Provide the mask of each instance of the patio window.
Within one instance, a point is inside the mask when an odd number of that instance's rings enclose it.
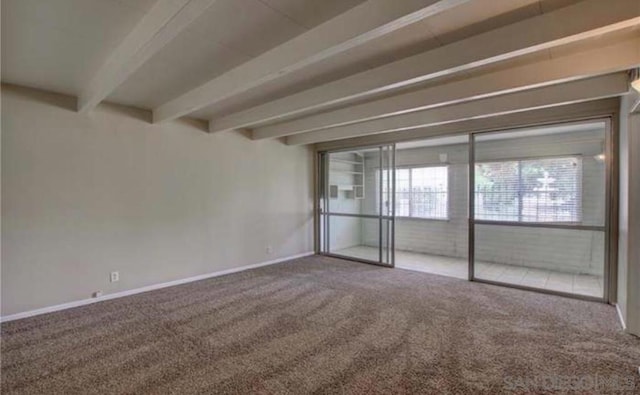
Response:
[[[395,169],[396,179],[395,206],[395,215],[398,217],[405,217],[429,219],[448,219],[449,212],[448,185],[448,166],[435,166],[423,167],[403,167]],[[383,194],[386,196],[388,185],[385,172],[383,175]]]
[[[556,157],[535,159],[502,161],[477,163],[475,175],[475,218],[483,220],[522,222],[581,222],[581,192],[582,162],[580,157]]]

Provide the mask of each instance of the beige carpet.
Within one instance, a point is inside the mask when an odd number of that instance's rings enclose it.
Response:
[[[310,257],[278,265],[151,292],[56,313],[2,324],[2,393],[46,394],[141,393],[157,394],[226,393],[296,394],[315,393],[470,393],[553,393],[572,385],[583,393],[601,393],[608,389],[630,390],[634,385],[640,390],[640,339],[622,333],[613,306],[474,283],[423,273],[384,268],[323,257]]]

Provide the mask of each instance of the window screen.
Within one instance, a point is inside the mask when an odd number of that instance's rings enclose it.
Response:
[[[424,167],[402,168],[396,169],[395,215],[401,217],[409,217],[435,219],[448,219],[448,166],[438,166],[436,167]],[[383,193],[386,195],[387,190],[386,171],[383,175]]]
[[[484,220],[530,222],[579,222],[581,218],[581,191],[582,163],[580,157],[559,157],[555,158],[534,159],[511,161],[485,162],[476,164],[475,179],[475,218]]]

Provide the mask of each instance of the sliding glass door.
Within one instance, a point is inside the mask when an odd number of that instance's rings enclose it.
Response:
[[[392,171],[394,167],[394,144],[335,152],[324,152],[319,154],[319,184],[320,252],[327,255],[339,256],[392,267],[394,263],[393,234],[394,228],[394,188],[395,178]]]
[[[612,202],[615,196],[612,174],[613,153],[610,120],[604,119],[491,132],[482,132],[388,145],[319,153],[318,247],[320,253],[376,264],[457,277],[465,279],[609,302],[615,292],[615,252],[611,221],[615,218]]]
[[[608,256],[609,178],[610,150],[608,121],[592,121],[498,132],[472,134],[470,195],[471,233],[471,261],[472,279],[598,299],[606,299],[609,273]]]

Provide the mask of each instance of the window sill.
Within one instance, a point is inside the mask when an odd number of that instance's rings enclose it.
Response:
[[[439,222],[449,222],[452,220],[449,218],[428,218],[422,217],[402,216],[395,216],[395,219],[407,220],[418,221]]]
[[[579,223],[571,223],[567,222],[563,223],[554,222],[523,222],[501,221],[478,220],[474,220],[475,225],[492,225],[503,226],[518,227],[541,228],[571,229],[577,230],[600,231],[606,231],[606,226],[602,225],[583,225]]]
[[[582,222],[570,221],[540,221],[534,222],[526,221],[504,220],[475,219],[476,224],[501,225],[510,225],[533,226],[554,225],[563,226],[585,226]]]

